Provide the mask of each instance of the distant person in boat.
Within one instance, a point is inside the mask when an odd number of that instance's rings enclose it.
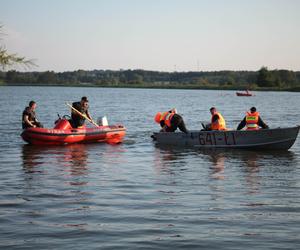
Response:
[[[92,119],[88,111],[89,106],[87,97],[83,96],[85,97],[82,97],[80,102],[74,102],[72,103],[72,107],[79,111],[81,113],[85,115],[91,120],[93,120]],[[73,109],[71,112],[71,118],[72,118],[70,122],[73,128],[77,128],[83,126],[86,119],[75,111]]]
[[[264,129],[268,129],[269,128],[268,125],[265,124],[261,118],[259,112],[258,113],[255,107],[252,107],[249,112],[247,112],[245,117],[244,118],[240,123],[237,128],[237,130],[240,130],[246,126],[246,130],[256,130],[260,127]]]
[[[211,116],[211,123],[207,126],[207,130],[226,130],[226,124],[225,120],[221,114],[219,113],[215,107],[211,107],[210,110]]]
[[[37,107],[37,105],[35,101],[30,101],[29,104],[29,106],[24,109],[22,116],[22,128],[24,129],[28,128],[43,127],[41,123],[37,119],[35,111]]]
[[[188,129],[187,131],[183,118],[178,114],[176,109],[172,109],[172,110],[165,112],[162,113],[160,112],[157,113],[154,118],[155,122],[159,123],[161,127],[162,127],[161,132],[175,132],[179,127],[179,130],[185,133],[188,133]]]

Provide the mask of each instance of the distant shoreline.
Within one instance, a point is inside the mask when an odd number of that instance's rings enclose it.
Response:
[[[102,88],[124,88],[147,89],[171,89],[194,90],[224,90],[241,91],[245,91],[245,86],[226,86],[222,87],[218,86],[193,86],[193,84],[176,85],[172,85],[146,84],[141,85],[137,84],[94,84],[90,83],[78,84],[31,84],[25,83],[27,84],[13,83],[0,83],[0,86],[17,86],[40,87],[79,87]],[[281,88],[275,87],[257,87],[254,89],[248,89],[251,91],[279,91],[296,92],[300,92],[300,87]]]
[[[220,90],[244,90],[248,89],[254,91],[300,91],[300,71],[291,71],[282,69],[278,70],[269,70],[265,67],[257,71],[212,71],[206,72],[202,71],[192,72],[167,72],[140,70],[83,70],[79,70],[67,72],[56,72],[52,71],[38,72],[20,72],[12,70],[5,72],[0,72],[0,83],[7,85],[44,86],[52,86],[101,87],[124,88],[139,88],[172,89],[197,89]]]

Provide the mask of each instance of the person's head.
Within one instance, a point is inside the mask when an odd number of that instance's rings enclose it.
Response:
[[[85,107],[88,107],[88,100],[86,96],[83,96],[81,99],[81,105]]]
[[[255,113],[256,111],[256,107],[251,107],[250,109],[251,113]]]
[[[37,105],[36,106],[36,102],[32,100],[32,101],[29,102],[29,107],[30,109],[35,110]]]
[[[217,111],[215,107],[211,107],[210,110],[210,112],[212,115],[216,113]]]
[[[157,113],[154,118],[154,119],[156,123],[160,123],[161,117],[161,112],[157,112]]]
[[[177,109],[175,108],[174,107],[171,111],[171,113],[177,114]]]

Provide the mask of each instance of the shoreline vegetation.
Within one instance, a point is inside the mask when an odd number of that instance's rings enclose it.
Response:
[[[300,92],[300,71],[278,70],[269,70],[263,66],[259,71],[219,71],[197,72],[168,72],[137,70],[121,70],[117,71],[109,70],[93,70],[91,71],[81,70],[57,73],[52,71],[40,72],[20,72],[12,70],[5,72],[0,70],[0,86],[58,86],[81,87],[102,87],[125,88],[149,88],[172,89],[196,89],[219,90],[245,90],[247,89],[255,91],[295,91]]]

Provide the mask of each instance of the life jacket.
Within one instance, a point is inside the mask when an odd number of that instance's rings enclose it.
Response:
[[[218,112],[216,112],[213,116],[212,114],[211,121],[211,130],[226,130],[226,124],[225,120],[222,115]],[[213,124],[213,117],[214,115],[218,115],[219,116],[218,123],[214,122]]]
[[[246,129],[249,130],[255,130],[259,129],[258,123],[259,117],[259,112],[255,112],[253,113],[247,112],[246,115]]]
[[[168,116],[169,112],[164,112],[161,114],[160,121],[165,121],[166,117]]]
[[[170,113],[168,112],[162,112],[164,113],[158,112],[155,116],[154,120],[158,123],[162,122],[160,121],[165,121],[166,116]]]
[[[174,112],[170,113],[168,112],[166,116],[165,117],[164,121],[167,126],[170,127],[171,127],[171,121],[173,117],[175,114]]]

